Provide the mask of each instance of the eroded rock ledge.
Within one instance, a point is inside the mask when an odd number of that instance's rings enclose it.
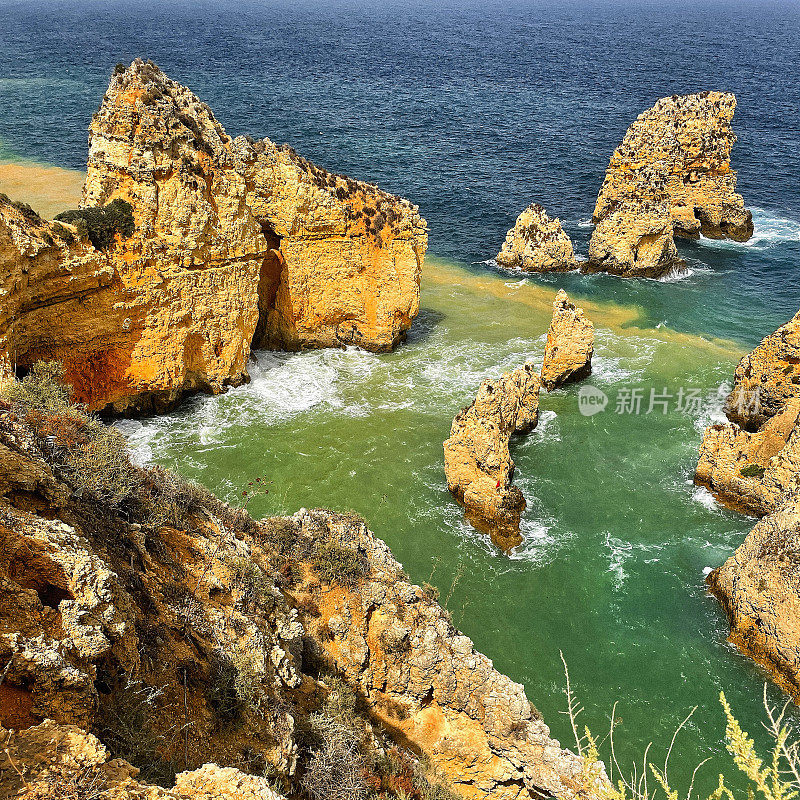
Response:
[[[114,503],[90,489],[69,483],[47,433],[56,424],[51,417],[0,411],[0,627],[0,725],[22,732],[3,742],[34,782],[45,769],[71,777],[84,768],[117,797],[200,797],[237,788],[243,797],[276,797],[261,780],[243,773],[272,774],[295,797],[314,780],[315,754],[331,740],[330,730],[355,748],[348,757],[357,776],[363,767],[380,784],[382,757],[409,771],[419,753],[427,756],[427,772],[465,798],[590,798],[599,796],[600,771],[587,783],[583,760],[560,747],[528,702],[522,687],[497,672],[433,599],[409,581],[383,542],[374,537],[359,518],[316,510],[259,522],[162,470],[116,466]],[[18,774],[0,758],[2,788],[19,787]],[[535,423],[535,408],[528,404],[514,422],[519,428]],[[108,756],[127,758],[147,776]],[[151,786],[157,772],[168,789]],[[354,694],[353,706],[343,701],[345,690]]]
[[[730,423],[710,426],[705,432],[694,482],[709,488],[719,500],[743,512],[763,517],[725,564],[708,575],[708,585],[725,609],[731,625],[730,641],[769,671],[776,681],[800,703],[800,607],[797,602],[800,591],[800,313],[742,359],[735,372],[735,385],[725,404]]]
[[[697,94],[663,98],[637,118],[612,156],[592,215],[596,227],[592,235],[586,271],[606,271],[625,276],[658,277],[683,264],[676,249],[673,237],[748,240],[753,233],[752,214],[745,209],[742,197],[736,193],[736,173],[730,169],[730,152],[736,138],[730,127],[737,101],[732,93],[704,92]]]
[[[132,205],[136,231],[126,239],[118,235],[106,251],[95,250],[72,225],[55,226],[0,202],[0,277],[4,300],[0,316],[0,377],[44,358],[62,361],[78,398],[94,409],[130,414],[160,411],[175,403],[183,392],[197,390],[217,392],[247,380],[247,362],[251,347],[290,349],[353,345],[376,351],[390,350],[403,338],[418,310],[420,273],[427,244],[426,224],[413,204],[363,182],[322,170],[287,147],[245,137],[230,138],[206,104],[150,63],[137,60],[127,69],[116,71],[90,127],[88,165],[82,207],[93,208],[121,198]]]

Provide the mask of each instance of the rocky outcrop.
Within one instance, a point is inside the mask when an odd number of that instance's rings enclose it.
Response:
[[[784,496],[797,485],[800,462],[800,436],[798,418],[800,411],[800,312],[792,320],[767,337],[750,353],[743,357],[735,371],[734,386],[725,403],[725,413],[732,422],[721,425],[711,425],[705,432],[695,476],[695,482],[708,488],[723,502],[748,513],[762,515],[778,509]]]
[[[500,546],[507,550],[520,542],[519,530],[520,518],[527,504],[519,488],[513,485],[514,465],[509,452],[509,438],[516,433],[526,433],[534,429],[538,422],[540,381],[533,364],[528,363],[496,380],[487,380],[482,383],[473,402],[455,416],[449,437],[444,443],[445,472],[449,491],[465,506],[468,520],[480,530],[488,531]]]
[[[274,791],[266,778],[250,775],[233,768],[223,768],[210,764],[177,775],[174,788],[168,789],[138,781],[139,770],[123,759],[112,759],[108,750],[96,737],[76,726],[55,724],[51,719],[23,731],[13,731],[0,727],[0,742],[3,746],[0,756],[0,800],[37,800],[41,798],[95,798],[101,800],[216,800],[234,797],[238,800],[279,800],[283,796]]]
[[[364,526],[346,528],[325,513],[316,511],[294,516],[301,521],[303,535],[316,536],[320,526],[329,528],[334,542],[363,553],[371,568],[369,578],[357,591],[323,586],[326,591],[303,596],[316,604],[314,614],[302,617],[313,637],[318,657],[330,663],[358,687],[384,725],[425,752],[440,773],[463,797],[490,797],[502,800],[547,796],[568,798],[584,790],[582,763],[549,737],[549,730],[527,700],[522,686],[495,671],[490,660],[476,651],[470,639],[454,628],[448,614],[419,588],[402,579],[402,570],[384,543],[374,537]]]
[[[800,499],[796,494],[786,500],[782,507],[760,521],[748,535],[743,543],[723,566],[710,573],[707,580],[710,590],[721,602],[729,619],[731,631],[729,639],[740,650],[766,669],[781,687],[800,703],[800,564]]]
[[[236,790],[236,796],[274,799],[261,779],[243,773],[274,774],[292,795],[313,780],[335,781],[326,747],[349,741],[346,754],[356,780],[382,786],[381,760],[391,751],[413,769],[414,787],[443,781],[465,798],[598,798],[603,774],[554,742],[519,685],[497,672],[430,597],[409,581],[388,550],[357,517],[317,510],[260,522],[156,467],[144,471],[124,462],[102,466],[126,492],[116,506],[59,457],[59,443],[74,435],[71,413],[16,408],[0,412],[0,725],[21,732],[5,738],[15,764],[24,766],[27,783],[54,797],[60,781],[88,779],[120,799],[145,787],[149,797],[217,797]],[[521,430],[535,425],[535,395],[498,409]],[[18,774],[1,761],[0,787],[17,786]],[[354,695],[353,704],[325,705],[346,690]],[[413,753],[426,755],[424,767]]]
[[[419,279],[427,242],[426,225],[416,207],[371,185],[326,172],[285,147],[244,137],[231,139],[206,105],[151,64],[136,60],[128,70],[117,70],[90,127],[88,166],[82,206],[90,210],[120,199],[132,204],[134,228],[130,235],[117,234],[105,250],[91,246],[79,226],[51,226],[4,203],[0,207],[0,266],[5,305],[15,313],[0,312],[0,362],[5,373],[44,358],[62,361],[77,398],[95,409],[130,414],[164,410],[188,390],[219,391],[247,380],[247,362],[251,348],[293,349],[353,345],[376,351],[388,351],[403,339],[419,307]]]
[[[704,92],[697,94],[663,98],[637,118],[612,156],[592,216],[596,226],[591,239],[586,271],[607,271],[624,276],[659,277],[682,263],[675,248],[674,237],[724,239],[747,241],[753,233],[752,214],[745,209],[742,197],[736,193],[736,173],[730,169],[730,152],[736,138],[730,127],[737,101],[732,93]]]
[[[788,401],[794,398],[800,398],[800,311],[790,321],[763,339],[757,347],[740,361],[734,373],[734,386],[726,401],[725,412],[729,418],[747,430],[756,431],[769,419],[782,411]]]
[[[745,513],[763,516],[731,558],[708,576],[709,587],[725,608],[731,624],[730,641],[764,667],[800,703],[800,602],[800,537],[800,368],[800,314],[765,339],[736,367],[734,387],[726,402],[725,412],[733,422],[710,426],[705,432],[694,482],[709,488],[719,500]]]
[[[533,203],[520,214],[513,228],[509,230],[501,249],[495,260],[499,266],[526,271],[567,271],[576,268],[572,243],[557,218],[551,220],[541,205]]]
[[[778,509],[787,493],[797,490],[800,477],[800,397],[788,403],[781,412],[770,419],[755,434],[744,430],[734,423],[710,426],[705,432],[695,475],[695,482],[706,487],[725,504],[744,512],[760,516]]]
[[[540,380],[548,392],[566,383],[578,381],[591,374],[591,363],[594,346],[594,325],[585,315],[583,310],[571,303],[565,291],[560,289],[553,304],[553,315],[547,336]]]

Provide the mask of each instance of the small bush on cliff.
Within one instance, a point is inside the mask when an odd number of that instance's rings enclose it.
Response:
[[[70,402],[70,388],[63,383],[64,369],[57,361],[36,362],[22,381],[15,381],[4,388],[2,394],[29,426],[42,454],[55,470],[59,477],[78,491],[87,491],[103,502],[115,508],[136,493],[140,483],[140,477],[129,461],[126,440],[116,429],[106,425],[82,406]]]
[[[320,579],[328,583],[333,583],[337,582],[345,586],[352,587],[367,574],[368,569],[364,558],[356,550],[331,542],[324,542],[318,549],[312,558],[312,565]]]
[[[86,234],[94,247],[101,250],[107,249],[114,241],[115,234],[119,231],[121,238],[127,238],[135,232],[135,225],[131,204],[121,199],[117,199],[102,207],[71,210],[62,213],[56,216],[55,220],[76,225],[81,232],[85,225]]]
[[[747,478],[762,478],[766,470],[765,467],[757,464],[748,464],[740,470],[740,476]]]
[[[327,678],[329,694],[321,709],[310,715],[305,733],[311,750],[300,782],[307,795],[314,800],[364,800],[368,793],[364,773],[366,762],[361,741],[363,729],[356,717],[356,695],[344,682],[336,678]]]
[[[172,786],[175,778],[175,765],[161,757],[160,753],[170,739],[180,734],[180,726],[176,725],[164,734],[156,733],[151,722],[163,691],[126,677],[119,686],[114,689],[100,706],[95,726],[95,734],[111,751],[114,756],[123,758],[140,769],[144,780],[164,786]]]

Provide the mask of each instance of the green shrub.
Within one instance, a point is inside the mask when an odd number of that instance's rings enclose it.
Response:
[[[109,687],[111,691],[106,702],[101,704],[95,723],[95,732],[100,740],[109,748],[114,756],[123,758],[140,769],[144,780],[164,786],[172,786],[175,778],[174,765],[161,757],[160,753],[169,738],[177,732],[177,727],[165,733],[157,733],[153,725],[153,719],[163,693],[161,690],[125,677],[118,687]]]
[[[369,792],[363,774],[366,763],[361,742],[364,727],[356,715],[356,696],[350,687],[338,678],[326,678],[329,692],[323,707],[309,717],[307,734],[310,738],[310,753],[300,783],[306,794],[313,800],[365,800]]]
[[[345,586],[352,587],[367,574],[367,567],[364,559],[356,550],[331,542],[322,543],[312,558],[312,565],[320,579],[328,583],[333,583],[337,582]]]
[[[233,729],[241,723],[244,705],[237,690],[237,670],[231,660],[223,656],[219,656],[212,665],[211,678],[208,685],[206,696],[207,703],[214,715],[218,730],[224,731]]]
[[[766,470],[766,467],[756,464],[748,464],[740,470],[740,476],[747,478],[762,478]]]
[[[234,588],[240,593],[242,603],[247,607],[260,607],[271,603],[271,593],[272,585],[258,565],[251,558],[241,557],[235,557],[229,561],[233,574],[232,576]]]
[[[58,361],[38,361],[31,368],[28,374],[21,380],[15,381],[7,385],[2,392],[4,399],[13,404],[22,406],[25,410],[58,411],[68,407],[72,389],[64,383],[64,368]]]
[[[84,225],[86,234],[94,247],[101,250],[107,249],[114,241],[115,235],[118,231],[123,239],[129,237],[135,232],[135,224],[130,203],[119,198],[102,207],[70,210],[57,215],[55,220],[75,224],[81,231]]]
[[[20,414],[29,426],[43,455],[63,480],[75,489],[87,491],[114,508],[135,494],[140,484],[140,476],[130,462],[125,437],[114,428],[107,426],[95,416],[88,413],[83,406],[70,403],[70,388],[63,383],[64,370],[57,361],[39,362],[35,363],[26,377],[3,388],[2,395]]]

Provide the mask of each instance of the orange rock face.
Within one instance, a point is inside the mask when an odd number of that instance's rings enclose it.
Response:
[[[742,359],[736,370],[734,388],[726,402],[726,412],[732,423],[710,426],[705,432],[694,482],[708,487],[720,501],[748,513],[763,517],[724,565],[710,573],[707,584],[726,610],[731,626],[730,641],[769,671],[777,683],[800,702],[800,537],[800,370],[800,314],[766,338],[749,354]]]
[[[542,383],[549,392],[565,383],[581,380],[590,374],[594,340],[594,325],[585,315],[582,308],[576,308],[563,289],[558,292],[553,305],[553,315],[546,342],[541,375]]]
[[[527,504],[519,488],[513,485],[514,465],[509,452],[509,439],[515,433],[526,433],[534,429],[538,423],[540,380],[532,364],[526,364],[496,380],[482,382],[474,401],[454,418],[450,436],[444,443],[445,472],[449,490],[466,507],[468,520],[480,530],[488,532],[499,546],[509,549],[521,541],[519,534],[520,517]]]
[[[745,242],[753,233],[752,214],[745,209],[742,197],[736,193],[736,173],[730,169],[730,150],[736,138],[730,127],[737,101],[732,93],[703,92],[698,94],[662,98],[650,109],[638,117],[611,158],[593,215],[596,227],[591,239],[587,271],[607,271],[626,276],[658,277],[681,263],[672,237],[732,239]]]
[[[541,205],[533,203],[520,214],[515,223],[514,227],[509,230],[500,251],[496,257],[498,265],[509,268],[518,268],[524,271],[568,271],[576,267],[572,242],[564,231],[559,220],[550,218]]]
[[[82,207],[93,208],[121,198],[132,205],[136,231],[101,252],[84,242],[53,248],[42,237],[54,235],[8,208],[0,210],[0,264],[4,287],[18,310],[0,329],[0,355],[6,374],[15,363],[25,368],[39,358],[63,360],[77,397],[94,408],[125,414],[158,411],[171,405],[187,390],[219,391],[247,380],[247,362],[251,347],[291,349],[353,345],[376,351],[388,351],[403,339],[419,307],[419,280],[427,242],[426,225],[415,206],[376,187],[319,169],[287,147],[241,137],[231,140],[206,104],[152,65],[136,60],[128,70],[116,72],[90,128],[89,155]],[[69,298],[50,293],[53,281],[69,284]],[[32,305],[37,318],[25,318]],[[96,287],[92,295],[81,286]]]

